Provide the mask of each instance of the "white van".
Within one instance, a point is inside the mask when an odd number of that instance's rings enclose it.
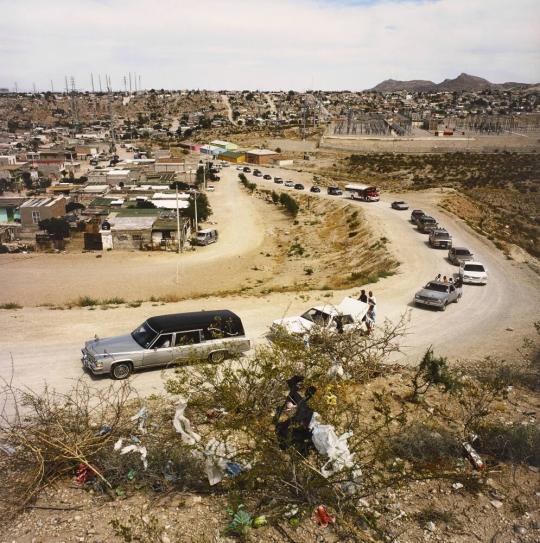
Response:
[[[196,244],[203,246],[216,242],[218,239],[218,231],[215,229],[206,229],[202,230],[199,230],[197,234],[196,240]]]

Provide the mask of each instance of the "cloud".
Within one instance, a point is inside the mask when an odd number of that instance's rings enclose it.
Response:
[[[0,32],[3,37],[0,49],[0,86],[31,88],[34,81],[39,88],[48,89],[52,78],[56,89],[63,87],[64,75],[74,75],[78,88],[90,88],[90,72],[110,75],[115,88],[123,87],[123,76],[129,72],[141,74],[144,86],[158,88],[302,89],[310,88],[362,90],[387,78],[440,80],[466,72],[498,82],[513,80],[528,82],[540,82],[540,4],[535,0],[441,0],[435,1],[341,0],[201,0],[194,2],[183,0],[35,0],[17,1],[0,0]]]

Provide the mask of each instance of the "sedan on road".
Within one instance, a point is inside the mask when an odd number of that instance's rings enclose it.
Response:
[[[274,183],[279,184],[283,184],[283,179],[280,177],[274,177]]]
[[[294,185],[294,189],[299,190],[304,190],[305,188],[303,184],[297,183]]]
[[[424,216],[425,216],[425,212],[419,209],[416,209],[412,211],[411,216],[411,222],[417,224],[419,219]]]
[[[461,264],[459,274],[463,282],[463,283],[476,284],[480,284],[484,285],[487,284],[488,276],[487,271],[483,264],[479,262],[472,261]]]
[[[462,247],[452,247],[448,252],[448,259],[451,263],[459,266],[465,262],[472,261],[474,257],[473,253],[469,249]]]
[[[295,184],[291,181],[286,181],[284,184],[284,186],[289,187],[291,188],[295,186]]]
[[[342,191],[339,187],[333,186],[331,186],[327,188],[327,194],[329,195],[333,195],[338,196],[342,195]]]
[[[265,174],[263,177],[263,179],[267,180],[271,180],[272,178],[272,176],[268,174]]]
[[[407,210],[409,209],[409,205],[406,202],[402,201],[394,201],[393,203],[392,201],[391,207],[396,210]]]
[[[310,192],[315,193],[320,193],[321,191],[320,187],[316,186],[312,186],[310,189]]]

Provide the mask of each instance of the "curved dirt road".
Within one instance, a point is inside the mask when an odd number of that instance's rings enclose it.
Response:
[[[410,309],[411,319],[409,334],[403,341],[403,354],[396,357],[403,362],[414,363],[430,344],[439,353],[453,358],[470,358],[488,355],[512,355],[523,336],[532,334],[532,323],[539,318],[540,299],[538,278],[526,266],[509,261],[487,240],[480,238],[458,219],[442,213],[436,206],[437,194],[429,192],[405,195],[412,207],[420,207],[436,216],[453,235],[455,244],[468,246],[487,267],[490,274],[488,286],[465,286],[462,301],[449,307],[445,313],[409,306],[415,291],[438,273],[449,274],[458,270],[446,261],[446,251],[432,249],[427,246],[427,236],[418,233],[408,220],[411,213],[391,210],[388,197],[377,203],[353,203],[362,208],[377,237],[386,236],[389,240],[389,248],[401,263],[398,273],[372,286],[378,301],[378,323],[384,318],[397,319],[403,312]],[[238,296],[225,298],[214,297],[163,305],[147,303],[138,308],[119,308],[105,312],[76,309],[68,311],[51,311],[45,308],[29,308],[0,314],[3,335],[0,339],[0,373],[5,378],[10,377],[10,360],[13,355],[16,382],[37,389],[45,382],[59,389],[66,390],[72,381],[83,376],[79,360],[80,346],[96,333],[102,337],[126,332],[151,315],[175,312],[226,307],[238,313],[243,319],[247,332],[256,342],[263,341],[264,334],[272,320],[288,314],[297,314],[311,304],[332,301],[339,302],[345,294],[359,292],[358,288],[351,291],[336,292],[331,299],[321,297],[324,293],[312,292],[308,302],[288,293],[271,295],[259,298]],[[133,384],[141,394],[162,390],[162,373],[156,370],[134,374]],[[233,221],[230,234],[234,237],[247,234]],[[281,174],[294,180],[302,180],[303,176],[289,171]],[[103,378],[94,381],[97,386],[107,386],[111,381]],[[261,185],[271,182],[254,179]]]

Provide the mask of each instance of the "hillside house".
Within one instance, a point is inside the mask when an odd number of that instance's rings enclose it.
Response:
[[[63,217],[66,213],[66,198],[62,196],[57,197],[41,198],[31,198],[27,200],[20,205],[20,216],[22,227],[33,227],[37,228],[39,222],[46,219]]]

